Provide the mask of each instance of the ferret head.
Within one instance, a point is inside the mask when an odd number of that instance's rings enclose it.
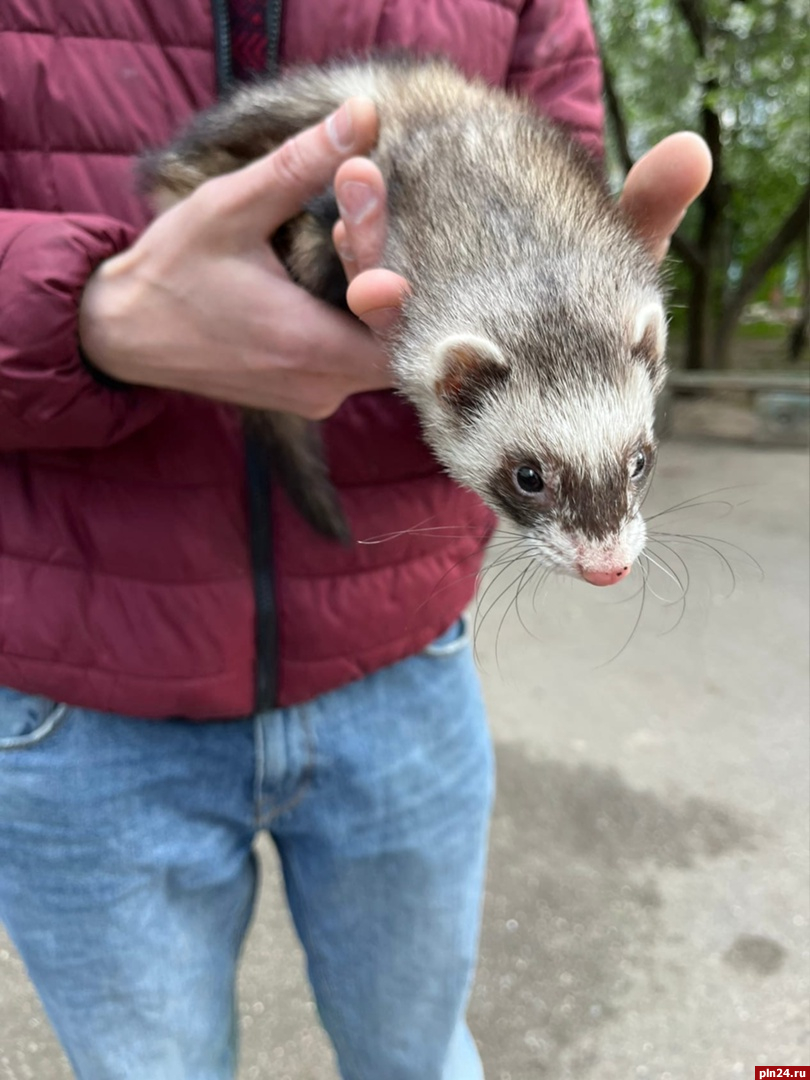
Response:
[[[574,324],[569,313],[544,314],[541,333],[495,334],[462,333],[444,338],[433,351],[433,404],[423,411],[431,442],[450,473],[525,535],[529,551],[555,570],[598,585],[614,584],[626,576],[645,545],[646,531],[640,508],[650,481],[656,453],[653,426],[655,399],[664,379],[665,322],[660,299],[656,293],[638,298],[620,319]]]

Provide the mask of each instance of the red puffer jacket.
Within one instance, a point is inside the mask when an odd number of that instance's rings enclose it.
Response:
[[[182,120],[216,98],[216,56],[226,55],[225,0],[121,0],[110,5],[96,0],[4,0],[0,9],[0,684],[70,703],[134,715],[206,718],[245,715],[260,703],[291,704],[344,684],[419,649],[452,622],[470,598],[491,518],[478,501],[443,476],[420,439],[411,409],[388,392],[353,397],[325,426],[330,466],[357,539],[403,533],[385,542],[342,549],[315,536],[270,484],[268,531],[248,513],[244,440],[234,410],[187,396],[141,389],[117,390],[102,385],[85,370],[76,348],[77,301],[92,267],[129,245],[147,218],[131,179],[131,156],[166,139]],[[332,55],[394,45],[453,57],[463,69],[530,95],[544,112],[569,125],[598,153],[601,127],[599,67],[583,0],[287,0],[280,37],[282,62],[321,61]]]

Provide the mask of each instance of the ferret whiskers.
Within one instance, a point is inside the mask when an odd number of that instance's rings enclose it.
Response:
[[[724,508],[726,512],[730,512],[734,509],[746,504],[747,500],[735,503],[728,500],[711,499],[707,497],[729,491],[742,490],[750,490],[750,485],[732,485],[710,490],[688,498],[653,515],[646,515],[645,518],[648,524],[670,514],[682,511],[688,511],[696,508],[710,506],[719,506]]]
[[[477,603],[473,631],[476,661],[480,659],[478,648],[478,640],[486,619],[499,602],[519,580],[525,572],[525,567],[520,570],[497,595],[482,614],[484,601],[502,575],[517,563],[521,562],[525,556],[517,555],[503,565],[493,579],[485,588]],[[497,637],[496,640],[496,663],[498,662],[497,651]]]
[[[642,557],[662,571],[669,579],[676,583],[680,591],[680,595],[671,600],[662,597],[653,591],[653,595],[663,603],[667,605],[684,601],[686,593],[684,585],[680,579],[664,560],[660,558],[656,558],[649,550],[642,553]]]
[[[617,660],[625,651],[634,637],[640,625],[645,607],[648,588],[646,567],[639,561],[639,568],[641,572],[642,584],[640,591],[641,598],[637,615],[630,632],[627,638],[619,650],[608,659],[601,664],[597,666],[597,670],[605,667]]]

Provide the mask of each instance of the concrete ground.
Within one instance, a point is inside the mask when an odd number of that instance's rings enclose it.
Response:
[[[664,569],[651,568],[643,613],[637,575],[609,591],[555,579],[532,597],[532,582],[522,595],[519,620],[510,593],[487,615],[488,605],[518,570],[504,572],[479,607],[478,649],[499,757],[499,795],[494,825],[480,969],[469,1016],[491,1080],[753,1080],[755,1064],[798,1065],[810,1063],[810,926],[808,704],[808,459],[805,452],[678,442],[664,446],[651,500],[653,513],[690,499],[693,503],[651,522],[662,534],[689,533],[715,546],[663,537],[675,550],[654,546],[651,552],[688,586],[683,613],[682,588]],[[240,1080],[333,1080],[336,1074],[307,991],[301,957],[283,906],[274,855],[264,843],[265,885],[247,947],[239,989],[243,1050]],[[12,947],[0,936],[0,1079],[62,1080],[70,1075]]]

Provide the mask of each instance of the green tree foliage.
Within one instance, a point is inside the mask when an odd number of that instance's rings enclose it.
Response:
[[[701,133],[710,145],[715,165],[712,182],[679,231],[673,248],[683,262],[678,277],[688,289],[688,365],[694,367],[725,366],[729,361],[729,343],[745,304],[789,253],[806,278],[810,163],[810,0],[591,0],[594,19],[604,54],[607,98],[615,162],[625,170],[650,145],[673,130],[686,127]]]

